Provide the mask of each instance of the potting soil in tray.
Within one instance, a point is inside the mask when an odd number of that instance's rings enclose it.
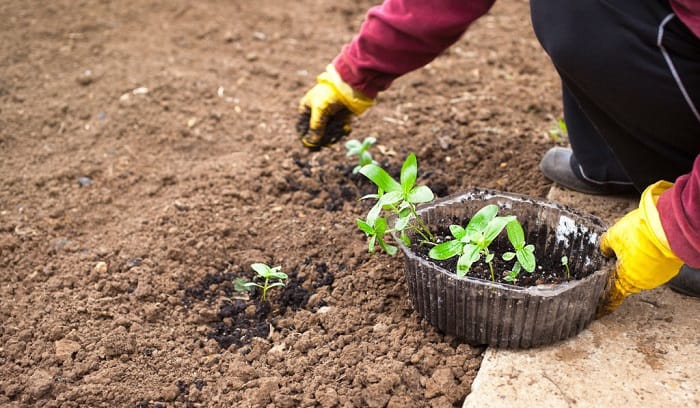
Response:
[[[505,277],[513,266],[514,260],[506,261],[501,258],[502,254],[513,250],[504,230],[489,248],[495,255],[492,261],[496,282],[523,287],[545,284],[556,284],[571,280],[578,280],[590,275],[594,271],[590,268],[574,268],[569,265],[569,277],[561,260],[561,255],[557,257],[550,253],[544,253],[535,246],[535,256],[537,260],[537,268],[531,273],[521,270],[515,281],[507,281]],[[414,239],[410,249],[423,258],[449,271],[456,271],[458,255],[446,260],[434,260],[427,255],[432,246],[420,244],[418,239]],[[442,219],[437,226],[433,226],[431,230],[435,236],[438,243],[454,239],[449,230],[448,226],[454,224],[464,226],[469,223],[469,219],[453,219]],[[468,277],[492,281],[489,267],[482,256],[480,260],[474,263],[467,274]],[[526,234],[526,243],[530,243]],[[568,261],[573,264],[573,259]]]

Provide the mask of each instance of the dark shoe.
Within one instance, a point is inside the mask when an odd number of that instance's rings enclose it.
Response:
[[[700,297],[700,269],[695,269],[683,264],[678,275],[669,281],[667,284],[672,290],[685,295],[695,297]]]
[[[587,194],[596,195],[627,194],[637,194],[636,190],[631,182],[625,182],[607,181],[603,182],[585,179],[581,173],[574,170],[572,166],[573,162],[573,153],[571,149],[559,147],[553,147],[544,156],[541,161],[539,167],[543,174],[549,179],[559,185],[569,189]]]

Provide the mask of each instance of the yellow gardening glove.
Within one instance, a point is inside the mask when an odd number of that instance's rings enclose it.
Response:
[[[354,89],[343,80],[332,65],[327,66],[326,71],[317,77],[317,84],[306,93],[299,103],[300,118],[297,127],[300,140],[308,148],[317,149],[321,147],[331,145],[350,132],[350,123],[353,115],[359,115],[373,105],[374,100],[363,93]]]
[[[659,196],[674,184],[666,181],[660,181],[646,188],[641,197],[639,208],[630,212],[623,217],[604,234],[600,244],[602,252],[609,257],[615,255],[617,259],[616,271],[598,307],[598,318],[606,315],[615,310],[628,295],[641,291],[652,289],[665,283],[676,275],[683,263],[671,250],[662,226],[656,206]]]

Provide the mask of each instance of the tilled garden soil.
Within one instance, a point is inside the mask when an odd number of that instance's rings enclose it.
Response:
[[[354,164],[341,144],[318,152],[307,152],[295,138],[296,103],[326,65],[358,29],[372,1],[333,2],[316,0],[202,1],[1,1],[0,7],[0,405],[52,407],[298,407],[413,407],[461,405],[480,364],[483,347],[473,347],[441,334],[422,321],[410,305],[400,256],[367,255],[365,238],[354,223],[370,205],[356,199],[373,190],[363,178],[351,174]],[[479,186],[543,197],[550,185],[536,167],[546,149],[566,142],[547,133],[560,115],[558,79],[529,26],[528,1],[502,0],[448,51],[426,67],[397,80],[370,111],[354,122],[353,138],[376,137],[375,158],[396,172],[409,152],[417,153],[421,182],[442,196]],[[269,308],[256,300],[233,299],[232,279],[252,276],[252,262],[278,266],[291,277],[287,289],[273,289]]]

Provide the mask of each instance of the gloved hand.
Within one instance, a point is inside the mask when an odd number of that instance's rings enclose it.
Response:
[[[301,100],[299,106],[300,119],[297,125],[297,130],[300,140],[306,147],[315,149],[335,143],[344,136],[350,133],[350,123],[353,115],[359,115],[374,104],[374,100],[363,93],[354,89],[343,80],[332,65],[327,66],[326,71],[317,77],[317,84],[307,92]]]
[[[648,187],[642,194],[638,209],[631,211],[610,228],[603,236],[600,244],[602,252],[608,257],[617,256],[616,272],[609,283],[605,293],[598,306],[598,318],[606,315],[615,310],[627,296],[642,290],[652,289],[665,283],[676,275],[683,263],[671,250],[662,226],[656,206],[659,196],[674,184],[666,181],[660,181]]]

